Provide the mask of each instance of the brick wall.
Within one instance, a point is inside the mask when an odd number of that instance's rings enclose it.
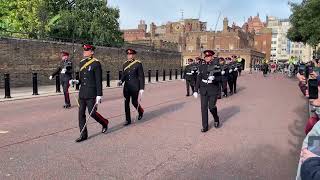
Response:
[[[0,54],[1,52],[0,61],[0,88],[3,88],[4,84],[4,73],[10,73],[11,87],[15,87],[32,86],[32,72],[38,73],[38,85],[46,85],[53,84],[56,82],[48,80],[48,78],[60,62],[59,53],[62,50],[69,51],[74,60],[72,60],[75,66],[75,70],[79,70],[78,64],[82,57],[82,49],[80,44],[64,43],[47,41],[31,40],[7,38],[0,38]],[[97,59],[99,59],[102,65],[103,71],[103,78],[106,79],[106,71],[111,71],[111,79],[117,79],[119,70],[121,70],[123,63],[126,59],[125,49],[129,47],[138,50],[137,59],[141,60],[144,66],[144,71],[153,70],[151,75],[154,75],[157,68],[161,73],[163,69],[175,69],[180,69],[181,63],[181,53],[172,51],[158,50],[150,47],[139,45],[126,45],[122,48],[102,47],[97,47],[95,54]],[[74,54],[72,52],[74,48]]]

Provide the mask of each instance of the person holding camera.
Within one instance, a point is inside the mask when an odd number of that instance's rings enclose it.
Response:
[[[222,73],[221,68],[219,64],[219,60],[217,58],[213,60],[213,56],[215,53],[211,50],[208,50],[204,51],[205,58],[205,63],[201,65],[200,65],[195,88],[195,91],[193,95],[196,99],[198,96],[198,91],[200,88],[201,103],[202,123],[202,127],[201,132],[207,132],[209,128],[208,123],[208,107],[214,119],[214,127],[217,128],[220,126],[220,123],[216,105],[218,93],[219,93],[219,85],[221,81],[221,75]],[[220,68],[220,72],[215,72],[217,68]]]

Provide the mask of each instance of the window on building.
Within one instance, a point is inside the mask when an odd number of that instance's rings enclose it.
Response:
[[[300,54],[302,54],[302,50],[300,50]]]
[[[258,42],[256,40],[254,44],[257,45],[258,45]]]
[[[266,45],[266,41],[263,41],[263,45]]]
[[[276,44],[276,41],[272,41],[272,44]]]

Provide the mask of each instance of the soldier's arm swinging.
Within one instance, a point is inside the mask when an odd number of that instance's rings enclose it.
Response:
[[[61,65],[60,64],[52,74],[51,76],[53,77],[59,74],[62,68],[61,69]]]
[[[97,90],[97,96],[101,96],[103,95],[102,88],[102,70],[100,62],[97,62],[97,65],[94,71],[95,75],[96,84]]]
[[[140,90],[144,90],[145,86],[145,79],[143,67],[141,63],[140,62],[138,69],[138,74],[140,86]]]

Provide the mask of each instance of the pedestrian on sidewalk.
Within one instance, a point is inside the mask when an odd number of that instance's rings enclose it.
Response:
[[[102,133],[107,133],[109,121],[97,112],[98,105],[101,101],[103,93],[102,88],[102,70],[100,62],[94,57],[94,53],[95,47],[91,45],[83,45],[83,53],[84,59],[80,61],[79,68],[80,66],[80,77],[79,81],[77,80],[71,80],[69,84],[80,84],[79,97],[79,105],[80,103],[79,112],[79,117],[80,137],[75,142],[80,142],[86,140],[88,137],[88,133],[86,125],[87,124],[86,115],[86,109],[88,109],[89,115],[99,123],[102,125]]]
[[[123,89],[123,93],[125,100],[125,107],[126,121],[124,125],[125,126],[127,126],[131,124],[130,99],[131,98],[133,106],[137,109],[138,113],[138,120],[141,120],[143,116],[144,112],[144,110],[141,105],[141,99],[144,92],[145,82],[145,78],[144,73],[143,66],[141,62],[135,59],[135,56],[137,52],[134,50],[130,48],[126,50],[127,57],[127,61],[124,62],[123,67],[123,71],[122,77],[117,86],[121,86],[124,82],[125,84]]]
[[[61,59],[62,59],[60,64],[57,68],[52,74],[49,78],[51,80],[57,75],[59,75],[60,81],[63,88],[63,90],[65,102],[64,108],[70,108],[71,106],[69,92],[69,81],[72,79],[73,69],[71,60],[69,58],[69,53],[65,51],[62,51],[61,54]]]
[[[199,69],[199,73],[197,77],[197,80],[195,88],[194,97],[197,98],[198,96],[198,89],[200,89],[201,103],[202,123],[202,127],[201,132],[207,132],[209,128],[208,121],[208,107],[210,111],[214,118],[214,127],[218,128],[220,125],[219,116],[218,116],[216,104],[217,100],[217,96],[219,92],[219,86],[221,79],[221,74],[219,75],[213,74],[210,70],[212,66],[216,66],[220,67],[220,66],[218,58],[217,58],[213,60],[213,56],[215,53],[211,50],[206,50],[205,52],[204,50],[205,60],[205,64],[200,65]]]

